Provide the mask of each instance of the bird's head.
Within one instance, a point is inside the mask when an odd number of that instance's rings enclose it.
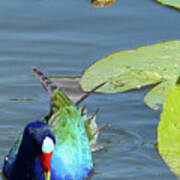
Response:
[[[50,180],[50,165],[51,157],[53,153],[55,146],[55,138],[49,126],[45,123],[41,121],[36,121],[28,124],[25,129],[21,146],[23,146],[23,149],[27,151],[28,151],[31,156],[39,159],[41,165],[44,172],[45,180]]]

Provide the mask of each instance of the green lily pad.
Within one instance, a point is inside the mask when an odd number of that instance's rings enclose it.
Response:
[[[163,104],[164,101],[170,88],[171,87],[175,84],[173,80],[171,81],[165,81],[159,84],[153,88],[152,89],[152,90],[147,93],[144,98],[144,102],[151,108],[156,110],[160,107],[157,105],[162,104]]]
[[[180,85],[178,84],[177,84],[169,90],[168,94],[164,102],[163,107],[163,111],[161,114],[161,119],[158,128],[158,146],[159,152],[161,155],[164,161],[168,164],[172,171],[176,173],[179,177],[180,173]]]
[[[157,2],[161,3],[161,4],[169,6],[180,10],[180,1],[178,0],[157,0]]]
[[[88,91],[95,87],[103,82],[107,82],[103,87],[98,89],[97,92],[106,93],[111,93],[122,92],[130,90],[139,89],[146,86],[157,84],[151,91],[149,91],[145,97],[145,103],[149,106],[154,109],[158,109],[158,105],[163,103],[165,97],[170,86],[174,85],[177,78],[180,73],[180,41],[168,41],[166,42],[158,43],[151,46],[141,47],[134,50],[126,50],[117,52],[110,55],[97,61],[85,71],[83,76],[81,80],[81,85],[84,90]]]

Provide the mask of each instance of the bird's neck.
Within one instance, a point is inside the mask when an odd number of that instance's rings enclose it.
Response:
[[[36,172],[37,157],[33,154],[29,150],[22,146],[21,145],[15,161],[14,167],[13,176],[18,177],[20,179],[28,179],[26,180],[35,179],[37,178],[33,178],[37,175],[36,174],[35,170]]]
[[[36,157],[32,152],[25,148],[21,146],[17,155],[17,161],[18,161],[25,165],[26,163],[31,164],[33,164],[35,161]]]

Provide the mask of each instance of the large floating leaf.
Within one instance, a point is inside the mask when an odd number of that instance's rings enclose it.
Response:
[[[158,2],[164,5],[166,5],[180,10],[180,0],[157,0]]]
[[[171,81],[165,81],[159,84],[153,88],[152,89],[152,90],[147,93],[144,99],[144,101],[147,105],[153,109],[158,109],[158,105],[163,103],[166,96],[170,88],[170,87],[174,85],[174,81],[173,80]]]
[[[177,175],[180,175],[180,85],[177,85],[170,89],[170,90],[164,102],[163,107],[163,111],[161,114],[161,119],[158,128],[158,145],[159,151],[161,155],[164,160]]]
[[[153,109],[157,109],[159,107],[157,105],[162,103],[169,87],[172,86],[180,73],[180,41],[169,41],[166,42],[155,44],[151,46],[142,47],[132,50],[119,51],[99,60],[95,63],[87,70],[85,72],[81,80],[82,88],[86,91],[88,91],[99,84],[106,81],[107,82],[102,88],[98,89],[98,92],[109,93],[121,92],[134,89],[139,89],[145,86],[156,84],[159,86],[153,88],[145,97],[145,103]]]

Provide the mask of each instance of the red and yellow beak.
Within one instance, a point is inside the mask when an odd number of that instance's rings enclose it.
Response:
[[[48,172],[44,172],[44,174],[45,180],[50,180],[51,178],[51,174],[49,170]]]
[[[39,160],[40,162],[44,172],[45,180],[50,180],[51,178],[51,172],[50,165],[51,157],[53,153],[54,152],[47,153],[43,152],[42,155],[39,156]]]

